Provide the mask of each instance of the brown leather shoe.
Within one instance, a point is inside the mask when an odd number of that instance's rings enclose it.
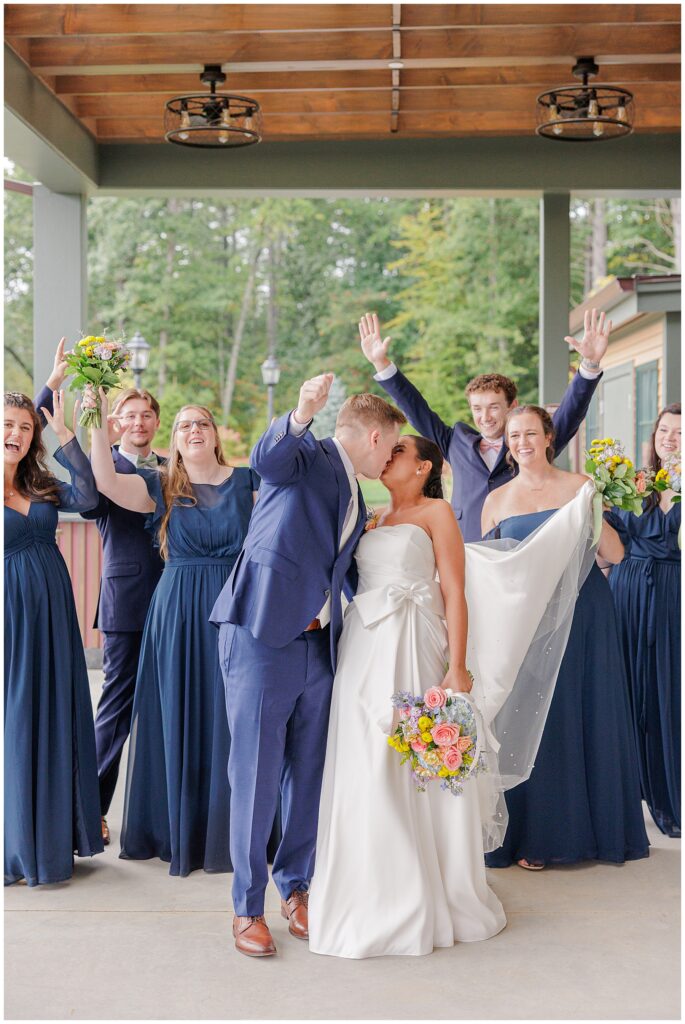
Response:
[[[281,915],[289,921],[289,931],[295,938],[308,939],[308,892],[293,890],[287,900],[281,899]]]
[[[102,816],[101,821],[101,828],[103,843],[106,846],[110,844],[110,833],[106,818]]]
[[[270,956],[276,953],[276,948],[272,937],[263,915],[257,916],[239,916],[235,915],[233,921],[233,935],[235,939],[235,946],[237,950],[247,956],[256,957]]]

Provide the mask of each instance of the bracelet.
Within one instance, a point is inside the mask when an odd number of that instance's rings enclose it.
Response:
[[[595,371],[600,368],[600,363],[591,361],[584,356],[580,365],[589,370]]]

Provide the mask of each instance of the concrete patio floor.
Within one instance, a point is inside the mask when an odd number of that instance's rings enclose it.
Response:
[[[276,889],[268,888],[267,918],[278,946],[278,957],[253,961],[234,952],[231,939],[230,876],[196,873],[185,879],[168,877],[167,866],[157,861],[133,862],[117,859],[122,804],[123,776],[109,817],[113,843],[102,856],[77,862],[71,882],[32,889],[18,885],[5,890],[5,1019],[515,1019],[680,1019],[680,842],[663,838],[648,820],[651,858],[619,866],[587,865],[528,873],[516,867],[490,872],[490,882],[503,903],[509,920],[506,929],[492,940],[439,950],[427,957],[347,961],[310,954],[306,944],[291,938],[280,915]],[[96,700],[103,674],[92,671],[92,694]]]

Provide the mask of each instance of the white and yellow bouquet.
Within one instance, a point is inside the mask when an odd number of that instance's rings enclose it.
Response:
[[[681,452],[676,452],[662,460],[662,467],[657,471],[651,489],[661,492],[671,489],[674,493],[671,503],[675,504],[681,501]]]
[[[105,336],[86,336],[78,342],[73,352],[65,354],[65,359],[75,375],[69,386],[71,390],[79,390],[83,392],[82,411],[79,421],[80,426],[101,426],[101,413],[98,389],[102,387],[105,392],[120,385],[121,374],[129,367],[130,353],[121,340],[108,340]]]
[[[593,439],[589,450],[585,452],[586,457],[585,470],[593,479],[597,492],[601,494],[603,504],[607,507],[614,507],[628,511],[638,516],[642,515],[642,502],[652,488],[647,473],[643,470],[636,471],[632,462],[625,454],[625,449],[621,442],[612,438],[603,439]]]

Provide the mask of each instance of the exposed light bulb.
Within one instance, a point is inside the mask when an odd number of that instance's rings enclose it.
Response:
[[[191,121],[189,112],[187,110],[183,110],[181,114],[180,127],[187,130],[191,125]]]
[[[596,99],[591,99],[588,108],[588,117],[593,118],[599,116],[599,108],[598,103]]]
[[[626,107],[622,104],[617,108],[617,119],[622,122],[626,121]]]
[[[558,119],[558,107],[556,104],[552,104],[549,108],[548,120],[552,121]]]
[[[221,144],[227,144],[229,141],[229,134],[226,132],[220,132],[218,137]]]
[[[563,132],[563,126],[560,124],[555,124],[552,129],[553,133],[558,136],[562,134]]]
[[[189,132],[179,132],[179,136],[178,134],[179,139],[180,139],[184,141],[188,140],[189,136]]]
[[[244,124],[244,128],[249,131],[251,131],[253,127],[253,119],[251,115],[245,116]]]
[[[602,136],[604,132],[604,127],[599,121],[595,121],[593,125],[593,134],[598,137]]]

